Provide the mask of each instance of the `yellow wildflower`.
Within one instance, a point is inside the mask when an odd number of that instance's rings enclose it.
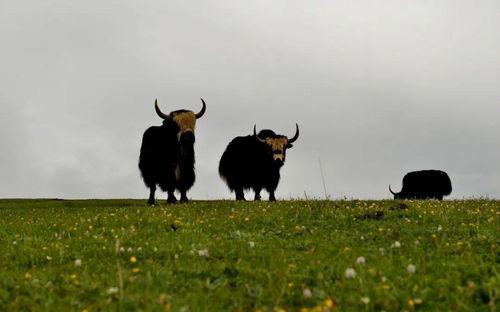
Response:
[[[325,306],[329,308],[333,308],[334,302],[333,304],[333,300],[329,299],[326,299],[324,302]]]
[[[130,260],[132,263],[136,263],[137,262],[137,258],[134,256],[133,255],[130,259]]]

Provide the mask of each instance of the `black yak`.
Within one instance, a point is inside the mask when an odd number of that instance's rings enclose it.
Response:
[[[409,172],[404,176],[401,191],[398,193],[393,192],[389,184],[389,191],[394,195],[394,199],[433,199],[442,200],[444,196],[451,194],[452,188],[450,179],[446,172],[438,170],[423,170],[419,171]]]
[[[299,135],[299,129],[296,123],[296,132],[293,138],[289,139],[285,136],[276,134],[271,130],[261,130],[257,136],[255,125],[253,135],[237,137],[232,140],[228,145],[221,158],[219,165],[219,172],[220,176],[226,183],[230,190],[235,192],[236,196],[236,200],[245,200],[244,193],[244,189],[253,189],[255,193],[255,200],[261,200],[260,192],[264,187],[269,193],[269,201],[276,201],[275,193],[280,177],[280,170],[284,163],[287,149],[293,147],[292,143],[296,141]]]
[[[168,197],[167,202],[171,204],[178,202],[173,192],[177,189],[181,193],[180,202],[187,202],[188,200],[186,193],[194,183],[195,179],[194,165],[195,161],[194,149],[195,137],[195,128],[196,120],[204,115],[206,109],[206,105],[203,99],[201,99],[203,106],[200,112],[196,113],[186,110],[180,110],[174,111],[169,114],[164,114],[159,108],[155,99],[155,109],[157,114],[164,119],[162,126],[152,126],[145,131],[143,136],[139,160],[139,167],[145,184],[150,190],[148,204],[153,205],[155,202],[155,193],[157,184],[164,191],[168,191]]]

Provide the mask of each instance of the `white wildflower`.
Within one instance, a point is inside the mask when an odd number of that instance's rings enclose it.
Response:
[[[353,278],[357,275],[356,274],[355,270],[351,268],[347,268],[345,271],[345,277],[348,278]]]
[[[238,230],[235,232],[236,236],[241,236],[241,234],[239,230]]]
[[[443,230],[441,229],[443,229],[441,225],[438,225],[437,230],[439,232]]]
[[[255,247],[255,243],[252,241],[249,242],[249,247],[252,248],[254,248]]]
[[[305,298],[310,298],[312,297],[312,293],[310,289],[307,288],[303,290],[303,294]]]
[[[357,264],[364,265],[366,262],[365,258],[361,256],[357,258],[356,261]]]
[[[139,251],[142,251],[142,247],[138,247],[137,250],[137,251],[141,252]]]
[[[412,274],[416,272],[416,266],[412,264],[409,264],[407,267],[407,269],[408,273]]]
[[[120,253],[121,252],[124,252],[125,250],[125,248],[123,246],[119,248]]]
[[[133,250],[130,246],[127,250],[128,252],[132,252]]]
[[[370,302],[370,298],[368,297],[361,297],[360,300],[362,303],[367,304]]]
[[[201,256],[208,257],[208,250],[206,249],[201,249],[203,250],[198,250],[198,255]]]
[[[400,248],[401,246],[400,242],[399,241],[395,241],[391,246],[393,248]]]
[[[82,265],[82,261],[80,259],[76,259],[74,263],[76,267],[77,266],[81,266]]]
[[[107,293],[111,295],[114,294],[118,293],[119,292],[119,288],[117,287],[110,287],[107,291]]]

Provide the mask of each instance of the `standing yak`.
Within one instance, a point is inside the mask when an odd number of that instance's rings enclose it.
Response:
[[[394,195],[394,199],[433,199],[442,200],[444,196],[451,194],[452,188],[450,179],[446,172],[438,170],[424,170],[420,171],[409,172],[404,176],[401,191],[398,193],[393,192],[389,184],[389,191]]]
[[[299,135],[299,129],[296,123],[296,133],[290,140],[285,136],[276,134],[271,130],[261,130],[257,136],[256,131],[255,125],[253,135],[237,137],[230,142],[222,156],[219,165],[219,171],[220,177],[224,180],[231,191],[235,191],[236,196],[236,200],[245,200],[244,193],[245,189],[253,189],[255,193],[255,200],[261,200],[260,192],[264,187],[269,193],[269,201],[276,201],[274,193],[277,187],[280,177],[280,170],[284,163],[287,149],[293,147],[292,143],[296,141]]]
[[[145,184],[150,190],[150,194],[148,204],[154,205],[155,201],[156,184],[160,186],[161,190],[169,192],[167,202],[171,204],[178,202],[173,192],[177,189],[181,195],[180,202],[187,202],[188,200],[186,193],[194,183],[195,179],[194,165],[195,161],[194,149],[195,137],[195,128],[196,120],[204,115],[206,109],[206,105],[203,99],[201,99],[203,106],[200,112],[196,114],[191,111],[185,110],[180,110],[174,111],[169,114],[162,113],[155,99],[155,109],[157,114],[164,119],[162,126],[152,126],[145,131],[143,136],[139,160],[139,167]]]

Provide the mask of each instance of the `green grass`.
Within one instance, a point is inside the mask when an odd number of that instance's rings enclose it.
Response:
[[[389,311],[497,311],[500,298],[500,256],[499,252],[500,228],[500,202],[488,200],[443,201],[409,201],[404,211],[395,201],[288,201],[273,203],[266,202],[198,201],[185,205],[147,207],[144,200],[93,200],[71,201],[41,200],[0,200],[0,311],[134,311],[301,311],[339,310],[344,311],[384,310]],[[381,220],[356,218],[373,211],[381,211],[385,214]],[[344,272],[349,268],[355,269],[356,277],[348,278]],[[365,264],[357,264],[357,257],[365,257]],[[407,272],[410,264],[415,266],[416,273]]]

